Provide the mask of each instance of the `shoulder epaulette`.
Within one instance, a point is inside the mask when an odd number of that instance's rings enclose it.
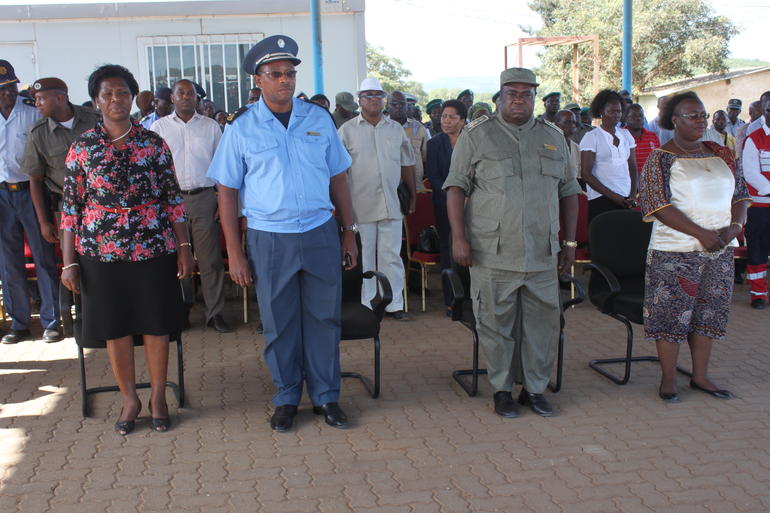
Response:
[[[42,117],[35,121],[30,128],[30,132],[37,129],[42,126],[46,125],[48,121],[48,117]]]
[[[30,106],[34,108],[35,106],[35,102],[33,99],[27,98],[23,98],[22,101],[23,104]]]
[[[465,128],[467,130],[472,130],[478,126],[491,119],[488,115],[483,115],[479,117],[470,122]]]
[[[547,126],[555,130],[561,135],[563,135],[563,131],[555,124],[543,118],[542,119],[543,123]]]
[[[244,105],[239,109],[235,112],[231,114],[227,117],[227,124],[232,124],[235,120],[249,109],[249,105]]]

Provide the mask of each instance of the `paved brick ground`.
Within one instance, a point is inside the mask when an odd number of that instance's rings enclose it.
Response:
[[[93,402],[95,416],[84,420],[80,414],[75,343],[71,339],[51,346],[38,341],[0,347],[0,513],[78,512],[188,512],[345,513],[588,512],[722,513],[770,511],[770,425],[768,391],[770,311],[754,312],[746,305],[746,288],[738,287],[728,341],[717,346],[712,359],[713,380],[736,393],[736,400],[720,401],[687,389],[684,376],[679,380],[683,401],[673,406],[657,399],[658,370],[654,364],[636,364],[629,385],[618,387],[587,368],[589,358],[623,354],[623,326],[585,304],[568,312],[565,384],[561,393],[550,395],[558,415],[546,420],[526,411],[517,420],[504,420],[491,413],[491,392],[485,381],[478,397],[469,399],[451,379],[450,370],[469,365],[470,333],[444,316],[435,292],[428,309],[406,324],[387,320],[383,330],[383,394],[373,401],[355,380],[344,381],[341,403],[356,424],[346,432],[329,428],[302,403],[296,430],[283,436],[271,433],[268,424],[272,384],[261,356],[261,337],[256,334],[256,322],[239,326],[236,333],[221,336],[198,326],[185,334],[189,407],[177,410],[169,397],[175,424],[167,434],[151,433],[145,416],[131,436],[122,439],[111,430],[120,409],[117,394],[103,394]],[[366,342],[343,343],[343,369],[371,372],[371,349]],[[113,382],[104,350],[87,353],[92,385]],[[638,354],[654,351],[652,344],[639,340]],[[229,305],[232,319],[238,317],[238,300]],[[201,309],[194,310],[194,320],[201,326]],[[145,365],[139,351],[138,367]]]

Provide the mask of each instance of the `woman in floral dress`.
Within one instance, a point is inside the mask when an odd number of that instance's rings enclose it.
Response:
[[[193,268],[193,258],[184,222],[184,208],[169,149],[159,135],[143,128],[129,117],[138,85],[128,69],[115,65],[106,65],[96,69],[89,78],[88,89],[94,104],[102,113],[103,122],[80,136],[72,145],[68,155],[61,226],[64,231],[62,284],[74,292],[82,292],[82,337],[86,340],[105,340],[111,365],[122,396],[123,406],[114,430],[124,436],[132,431],[142,406],[136,391],[134,361],[133,336],[142,335],[151,383],[150,412],[154,431],[166,431],[170,424],[165,395],[169,335],[183,330],[185,316],[178,279],[188,276]]]

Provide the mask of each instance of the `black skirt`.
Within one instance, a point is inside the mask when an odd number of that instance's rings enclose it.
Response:
[[[82,326],[79,334],[86,342],[103,341],[133,335],[154,335],[158,336],[176,334],[186,327],[186,312],[183,303],[180,283],[177,277],[177,258],[176,253],[138,262],[104,262],[84,256],[79,257],[81,280],[82,305],[81,316]]]

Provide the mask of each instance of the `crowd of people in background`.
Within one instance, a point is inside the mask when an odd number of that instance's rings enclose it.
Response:
[[[442,268],[470,265],[479,333],[495,395],[495,411],[506,418],[518,415],[510,390],[514,382],[524,384],[518,401],[544,417],[553,412],[543,393],[554,355],[536,341],[556,337],[559,310],[555,277],[574,261],[574,221],[561,242],[553,227],[560,214],[576,218],[578,194],[587,195],[589,220],[615,209],[638,209],[657,225],[649,259],[646,333],[657,342],[663,373],[659,394],[666,401],[678,400],[674,379],[679,343],[689,342],[694,364],[692,387],[724,399],[731,395],[707,380],[710,340],[724,337],[732,283],[724,281],[732,266],[731,244],[745,232],[751,307],[762,309],[768,305],[767,268],[770,238],[770,91],[749,104],[749,122],[740,119],[743,102],[734,98],[710,116],[694,94],[658,98],[658,115],[650,120],[628,91],[601,90],[587,106],[562,102],[561,92],[542,94],[543,114],[533,116],[538,85],[533,72],[518,67],[503,71],[493,103],[477,102],[468,88],[452,99],[435,98],[425,103],[425,121],[416,97],[400,91],[386,92],[377,78],[365,78],[356,92],[339,91],[332,102],[324,95],[295,94],[297,47],[291,38],[273,35],[256,45],[244,59],[243,70],[255,79],[246,104],[233,114],[220,110],[197,82],[186,79],[142,92],[130,71],[117,65],[100,66],[88,79],[90,101],[82,106],[70,102],[67,84],[55,77],[40,78],[20,92],[12,63],[0,60],[0,270],[5,311],[12,322],[1,343],[12,344],[30,338],[30,295],[25,268],[25,243],[36,266],[43,340],[59,341],[59,283],[83,296],[85,336],[108,341],[110,360],[123,397],[123,408],[114,429],[122,435],[130,433],[141,407],[134,383],[133,335],[143,335],[152,384],[151,409],[153,430],[164,431],[171,425],[163,392],[168,356],[168,335],[184,328],[187,321],[177,281],[199,270],[207,327],[224,334],[232,330],[224,316],[224,275],[220,230],[225,241],[231,277],[240,287],[256,283],[265,338],[265,357],[277,388],[272,429],[290,430],[305,381],[317,412],[333,427],[347,427],[347,418],[339,407],[339,307],[326,297],[339,296],[339,270],[357,265],[356,232],[360,238],[362,269],[384,273],[394,293],[386,314],[398,321],[410,321],[405,305],[402,218],[414,212],[417,193],[431,191]],[[673,186],[706,168],[715,212]],[[703,294],[651,298],[652,290],[673,289],[670,266],[688,270],[687,280],[702,285]],[[489,283],[506,283],[533,302],[523,305]],[[517,329],[527,340],[516,369],[511,335]],[[368,306],[378,292],[373,280],[364,280],[360,301]],[[676,308],[695,309],[693,320],[671,319]],[[299,319],[313,330],[315,346],[297,325]],[[445,284],[443,303],[451,316],[451,294]],[[541,170],[535,181],[526,178],[531,165]],[[526,189],[513,185],[512,176],[521,176]],[[506,220],[517,220],[526,225],[523,232]],[[399,185],[406,190],[407,204],[399,197]],[[247,227],[245,252],[241,235]]]

